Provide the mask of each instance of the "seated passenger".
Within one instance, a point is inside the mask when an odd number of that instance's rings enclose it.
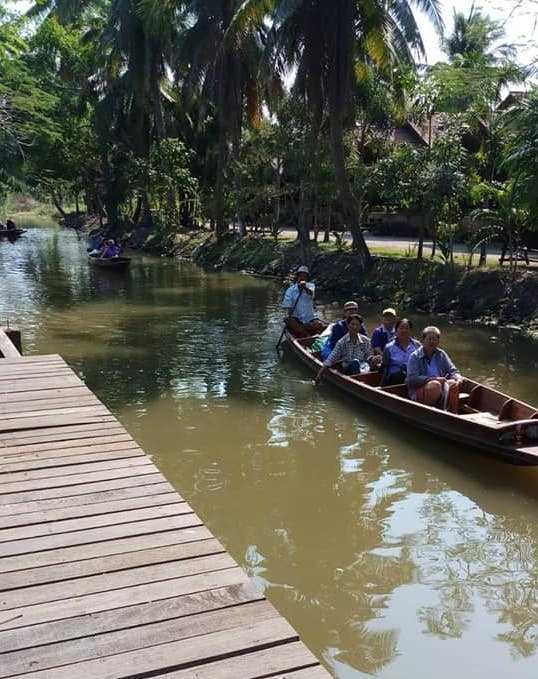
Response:
[[[369,371],[373,357],[370,340],[366,337],[360,334],[361,320],[359,315],[355,314],[350,316],[347,322],[348,332],[345,336],[338,341],[334,349],[330,355],[324,362],[316,378],[316,383],[319,383],[323,374],[327,368],[331,367],[338,363],[342,363],[342,369],[345,374],[351,375]]]
[[[394,340],[388,343],[383,351],[381,373],[382,373],[381,386],[395,385],[405,383],[407,375],[407,369],[410,357],[421,346],[419,342],[411,337],[412,322],[405,318],[397,321],[395,327],[396,336]]]
[[[454,413],[458,413],[459,397],[459,387],[462,377],[448,355],[439,346],[441,332],[436,326],[429,326],[424,329],[422,337],[422,346],[410,356],[408,365],[406,382],[412,399],[429,406],[439,407]]]
[[[372,344],[372,348],[375,354],[382,355],[386,345],[395,338],[395,332],[394,328],[396,320],[396,311],[392,308],[388,308],[383,311],[382,318],[382,324],[373,331],[371,339]]]
[[[118,257],[120,253],[120,247],[116,244],[114,239],[109,239],[106,243],[101,253],[101,258],[113,258]]]
[[[323,360],[327,359],[334,349],[338,341],[348,333],[348,328],[347,324],[350,316],[358,314],[358,304],[353,301],[347,301],[344,306],[344,318],[341,320],[334,323],[330,328],[330,332],[324,344],[321,349],[321,359]],[[362,335],[367,336],[367,332],[362,319],[360,318],[361,322],[360,333]]]
[[[306,337],[318,334],[324,330],[326,325],[317,318],[314,307],[315,283],[308,282],[309,269],[305,266],[300,266],[297,270],[297,278],[296,282],[288,287],[285,293],[282,306],[289,313],[284,322],[287,328],[297,337]]]
[[[13,220],[9,219],[6,222],[6,229],[11,231],[16,230],[16,225]]]

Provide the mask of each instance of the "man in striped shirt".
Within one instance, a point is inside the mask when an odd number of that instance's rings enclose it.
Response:
[[[348,320],[348,333],[338,341],[334,349],[328,358],[324,362],[316,378],[316,384],[320,381],[322,376],[326,369],[340,363],[345,374],[351,375],[369,371],[371,364],[374,359],[370,341],[368,338],[360,334],[361,320],[358,315],[351,315]]]

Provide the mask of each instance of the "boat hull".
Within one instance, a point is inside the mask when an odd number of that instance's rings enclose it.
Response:
[[[488,454],[513,465],[538,466],[538,441],[525,442],[525,445],[508,445],[499,437],[503,429],[496,426],[488,426],[464,417],[418,403],[408,398],[394,394],[377,387],[358,381],[363,376],[356,378],[347,376],[331,368],[324,373],[324,380],[345,392],[367,404],[381,409],[403,422]],[[321,361],[288,332],[285,347],[316,375],[322,365]],[[480,384],[471,380],[465,380],[466,387],[480,387]],[[538,418],[534,425],[538,429]]]
[[[16,239],[23,235],[27,231],[23,229],[13,229],[9,230],[5,229],[0,229],[0,239]]]
[[[131,259],[126,257],[110,258],[106,258],[94,257],[90,256],[89,259],[91,264],[97,268],[106,270],[111,271],[125,271],[130,265]]]

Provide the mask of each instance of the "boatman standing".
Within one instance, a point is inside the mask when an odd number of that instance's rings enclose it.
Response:
[[[308,281],[309,271],[308,267],[304,266],[300,266],[297,270],[296,275],[296,282],[288,287],[285,293],[282,306],[287,312],[287,316],[285,322],[286,327],[297,337],[306,337],[318,334],[324,330],[325,325],[316,315],[314,308],[315,284]]]

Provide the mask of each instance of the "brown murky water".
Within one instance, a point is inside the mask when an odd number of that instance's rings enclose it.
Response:
[[[137,257],[129,273],[121,277],[88,268],[83,244],[71,233],[45,228],[32,230],[14,245],[0,241],[0,324],[7,318],[23,326],[26,348],[33,353],[60,352],[120,419],[238,560],[339,679],[355,679],[372,675],[385,679],[501,679],[535,679],[538,673],[538,470],[507,467],[468,450],[411,429],[356,404],[328,388],[313,389],[309,374],[291,361],[278,362],[273,348],[280,329],[279,288],[243,275],[205,273],[191,265],[158,258]],[[537,348],[509,336],[454,326],[448,328],[443,342],[461,369],[468,375],[538,404]],[[367,313],[370,329],[375,318]]]

